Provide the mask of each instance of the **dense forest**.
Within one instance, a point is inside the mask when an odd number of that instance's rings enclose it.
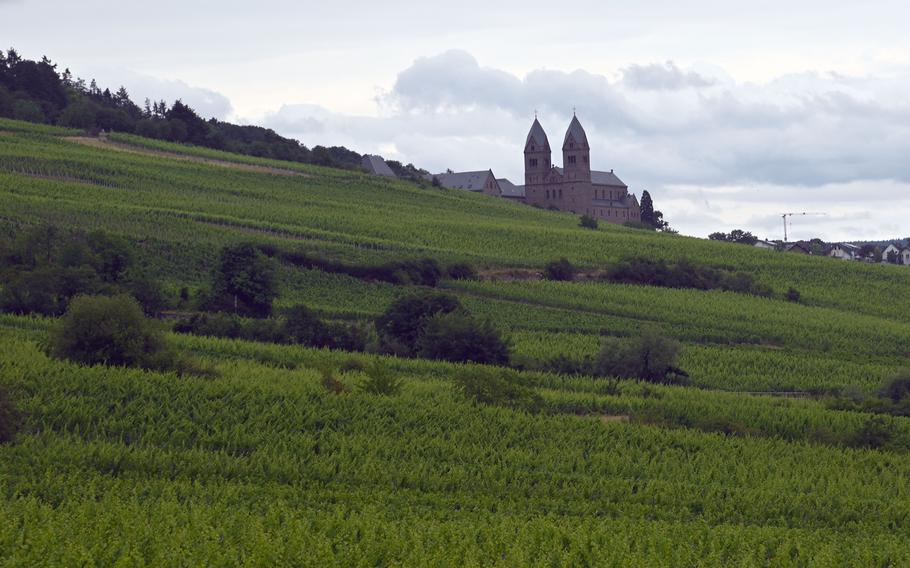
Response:
[[[283,137],[270,129],[249,125],[237,125],[211,118],[207,120],[179,99],[169,106],[167,102],[146,99],[141,106],[134,102],[125,88],[121,86],[117,91],[99,87],[93,79],[89,82],[73,76],[69,69],[58,73],[57,65],[44,56],[40,61],[25,60],[12,47],[5,54],[0,49],[0,116],[22,120],[88,130],[101,130],[131,133],[150,138],[191,144],[248,155],[334,167],[357,169],[361,167],[361,155],[344,147],[337,146],[327,147],[318,145],[308,148],[296,140]],[[404,166],[396,162],[389,164],[400,177],[418,179],[420,171],[411,164]]]

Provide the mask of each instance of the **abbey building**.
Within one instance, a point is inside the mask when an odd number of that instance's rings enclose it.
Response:
[[[623,223],[630,221],[639,221],[640,213],[639,204],[635,196],[628,191],[628,187],[611,171],[591,170],[591,151],[585,132],[577,118],[573,117],[564,138],[562,149],[562,168],[552,165],[551,150],[547,136],[536,117],[527,136],[524,152],[524,168],[525,172],[524,201],[529,204],[587,215],[610,222]]]
[[[485,193],[545,208],[571,212],[578,215],[586,215],[612,223],[640,222],[640,210],[638,201],[628,188],[612,171],[591,170],[591,151],[586,134],[577,117],[573,117],[564,138],[562,149],[562,167],[553,165],[551,148],[546,133],[536,117],[527,136],[524,151],[524,185],[516,185],[504,178],[496,179],[491,170],[438,174],[426,177],[444,187]]]

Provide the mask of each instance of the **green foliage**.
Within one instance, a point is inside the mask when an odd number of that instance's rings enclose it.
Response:
[[[662,336],[652,330],[645,330],[642,335],[631,340],[624,340],[613,338],[607,338],[594,362],[594,370],[596,375],[626,378],[637,378],[653,382],[686,383],[688,376],[676,367],[678,355],[681,347],[677,341]]]
[[[231,312],[241,316],[258,317],[266,317],[271,313],[272,303],[278,294],[272,263],[251,243],[242,243],[235,246],[224,248],[221,252],[219,264],[212,276],[212,294],[208,308],[213,310]]]
[[[449,278],[456,280],[473,280],[477,278],[477,272],[471,264],[463,263],[456,263],[448,266],[446,273]]]
[[[438,313],[427,321],[417,343],[417,355],[424,358],[458,362],[468,362],[504,365],[509,364],[509,343],[493,325],[487,320],[480,321],[461,310],[448,313]]]
[[[444,294],[425,292],[419,292],[401,298],[393,302],[376,321],[376,328],[385,351],[392,353],[411,356],[416,354],[419,348],[418,342],[428,322],[435,316],[439,314],[447,314],[460,309],[461,305],[457,298]]]
[[[895,403],[899,403],[910,399],[910,373],[904,372],[889,379],[882,389],[881,394]]]
[[[119,366],[132,366],[150,368],[166,368],[173,364],[173,355],[169,352],[162,333],[152,322],[146,319],[138,303],[130,297],[122,295],[111,297],[79,296],[72,301],[66,313],[51,333],[49,342],[51,354],[59,358],[89,365],[101,364]]]
[[[375,361],[365,368],[366,379],[358,385],[360,391],[366,393],[379,396],[395,396],[400,394],[404,383],[403,379],[399,376],[388,366],[378,361]]]
[[[544,276],[547,280],[562,281],[570,281],[574,279],[576,271],[576,269],[572,263],[567,259],[563,257],[558,260],[548,263],[544,269]]]
[[[581,215],[579,223],[579,227],[590,229],[598,229],[598,222],[596,218],[586,215]]]
[[[757,283],[752,275],[742,272],[712,268],[683,259],[671,264],[661,260],[655,261],[639,257],[630,257],[609,266],[604,274],[605,279],[613,282],[677,288],[691,288],[704,290],[719,289],[770,297],[773,293],[767,286]]]
[[[486,367],[466,367],[457,372],[454,378],[457,390],[468,399],[479,404],[492,405],[523,410],[530,412],[537,412],[543,409],[544,401],[540,394],[523,382],[520,376],[513,371],[506,369]]]
[[[730,233],[718,232],[711,233],[708,238],[712,240],[742,244],[751,246],[758,242],[758,238],[753,235],[749,232],[738,229],[734,229]]]
[[[5,385],[0,384],[0,445],[13,442],[21,426],[23,419],[22,413],[18,410],[8,389]]]

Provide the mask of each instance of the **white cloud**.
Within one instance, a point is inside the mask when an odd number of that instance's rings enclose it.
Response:
[[[703,234],[739,223],[771,235],[779,223],[779,212],[797,209],[828,211],[829,216],[800,224],[828,238],[886,237],[901,230],[910,208],[910,105],[903,95],[910,86],[910,69],[902,69],[883,77],[810,72],[782,76],[764,84],[735,82],[721,70],[708,74],[666,63],[627,66],[617,79],[586,71],[533,70],[522,76],[482,65],[466,51],[451,51],[419,59],[399,73],[394,86],[378,98],[379,117],[341,115],[313,105],[287,105],[266,119],[267,125],[310,144],[343,144],[364,153],[395,149],[397,158],[431,170],[492,168],[499,175],[521,180],[521,147],[534,110],[538,110],[559,162],[558,149],[574,105],[589,135],[594,167],[615,170],[635,193],[648,188],[671,222],[687,233]]]

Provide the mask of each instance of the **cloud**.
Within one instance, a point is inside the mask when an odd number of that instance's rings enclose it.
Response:
[[[635,193],[648,188],[675,226],[691,234],[704,234],[740,223],[773,236],[782,210],[822,210],[831,215],[803,225],[831,238],[888,237],[910,216],[910,104],[904,95],[910,87],[910,69],[898,68],[887,76],[861,76],[824,72],[788,74],[762,84],[736,82],[721,70],[708,76],[668,63],[629,65],[616,79],[583,70],[536,69],[522,76],[482,65],[468,52],[454,50],[419,59],[399,73],[392,88],[377,98],[378,116],[353,116],[334,113],[314,105],[286,105],[266,118],[266,125],[309,144],[342,144],[361,152],[394,153],[390,157],[435,171],[492,168],[498,176],[522,179],[522,144],[536,108],[558,158],[562,136],[575,107],[591,142],[593,167],[615,170]],[[866,235],[850,234],[860,227]]]
[[[675,65],[671,60],[664,64],[632,65],[623,70],[622,75],[623,82],[632,88],[644,90],[677,90],[687,88],[698,88],[709,87],[715,84],[715,80],[703,76],[693,71],[684,72]]]
[[[170,104],[179,98],[205,118],[225,119],[231,116],[233,110],[230,100],[224,95],[214,90],[190,85],[184,81],[164,79],[119,68],[89,68],[85,75],[87,81],[95,77],[99,86],[116,90],[121,84],[126,88],[134,102],[141,106],[145,98],[155,101],[164,100]]]

